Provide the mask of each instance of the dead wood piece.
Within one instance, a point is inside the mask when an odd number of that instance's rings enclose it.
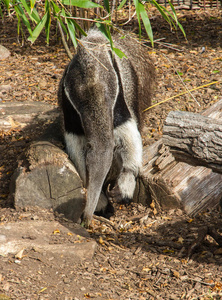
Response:
[[[199,164],[203,164],[210,167],[219,172],[222,173],[222,120],[217,120],[198,114],[187,112],[172,111],[168,115],[166,119],[163,131],[163,143],[168,146],[170,146],[170,151],[174,153],[174,155],[179,154],[180,156],[186,154],[185,157],[190,156],[190,160],[191,159],[199,160]]]
[[[151,197],[157,205],[164,209],[179,208],[184,209],[189,215],[194,216],[200,212],[209,208],[212,209],[217,206],[221,198],[222,192],[222,175],[213,171],[211,168],[189,164],[185,156],[184,161],[179,161],[178,159],[171,150],[171,147],[165,145],[162,139],[148,147],[144,147],[143,164],[143,172],[144,180],[148,181]],[[209,107],[203,114],[204,115],[203,120],[208,120],[208,124],[211,117],[217,129],[218,136],[217,138],[219,141],[221,133],[221,144],[214,142],[214,148],[212,146],[212,153],[215,148],[214,156],[218,156],[220,164],[222,157],[221,147],[222,145],[222,130],[221,126],[222,122],[218,119],[222,118],[222,100]],[[191,127],[190,131],[187,135],[187,141],[195,136],[197,139],[202,127],[207,128],[207,122],[202,122],[206,124],[200,126],[198,135]],[[179,128],[175,134],[176,137],[185,136],[186,132],[182,127],[178,126]],[[171,140],[174,139],[174,127],[169,125],[169,131],[172,137]],[[184,126],[190,122],[186,121],[187,116],[183,121]],[[210,164],[216,166],[212,159]],[[202,137],[202,143],[204,140],[204,134]],[[181,144],[183,144],[183,138],[181,138]],[[178,122],[182,123],[178,117]],[[210,134],[214,134],[213,129]],[[185,142],[185,147],[188,147]],[[189,147],[193,150],[192,146]],[[218,120],[213,120],[215,118]]]
[[[67,154],[59,148],[47,141],[40,141],[32,144],[26,153],[26,159],[22,160],[12,178],[10,190],[11,197],[14,197],[14,201],[15,207],[23,208],[28,207],[40,207],[49,209],[52,208],[53,210],[64,214],[66,218],[70,219],[77,222],[83,212],[85,205],[85,190],[82,185],[82,182],[76,170],[71,162],[68,158]]]

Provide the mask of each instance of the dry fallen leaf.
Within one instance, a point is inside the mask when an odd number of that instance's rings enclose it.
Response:
[[[163,252],[166,253],[174,253],[176,251],[169,249],[164,249]]]
[[[190,223],[194,221],[195,220],[191,218],[186,221],[189,223]]]
[[[16,121],[15,122],[13,118],[9,116],[8,118],[12,129],[13,129],[21,125],[21,123],[20,123]]]
[[[153,200],[150,205],[150,208],[153,209],[155,208],[155,202]]]
[[[174,270],[172,270],[173,276],[177,278],[180,278],[180,275],[178,271]]]
[[[144,267],[142,270],[142,271],[147,272],[151,271],[151,268],[147,267]]]
[[[183,244],[184,240],[182,237],[179,237],[177,241],[179,243]]]
[[[104,244],[104,241],[102,237],[100,235],[99,240],[99,244]]]
[[[222,283],[220,282],[215,282],[215,287],[214,285],[213,290],[222,290]]]
[[[15,258],[20,260],[24,257],[23,254],[23,253],[25,249],[20,250],[16,255],[15,253]]]

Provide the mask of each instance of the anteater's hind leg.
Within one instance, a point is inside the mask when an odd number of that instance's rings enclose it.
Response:
[[[132,200],[136,184],[136,178],[140,171],[142,164],[142,142],[140,134],[138,130],[136,122],[132,119],[129,119],[128,121],[117,127],[114,131],[114,136],[116,148],[116,152],[115,154],[119,156],[121,160],[121,164],[122,164],[120,173],[117,180],[117,185],[122,202],[128,203]]]

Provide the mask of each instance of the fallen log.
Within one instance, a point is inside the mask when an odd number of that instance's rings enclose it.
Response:
[[[182,208],[189,214],[193,216],[208,208],[214,208],[220,201],[222,194],[222,175],[213,171],[211,168],[207,168],[203,166],[191,165],[184,161],[188,157],[183,154],[183,161],[179,161],[177,157],[174,156],[175,152],[179,153],[179,149],[185,148],[190,157],[194,148],[188,146],[188,140],[192,144],[194,137],[197,139],[202,132],[201,128],[207,128],[207,123],[200,128],[197,122],[198,132],[196,133],[195,128],[192,132],[191,126],[192,118],[189,118],[190,114],[193,118],[194,114],[187,113],[183,121],[183,125],[181,119],[178,125],[179,129],[175,130],[175,136],[170,124],[172,124],[172,117],[179,114],[170,113],[170,120],[166,135],[164,132],[163,138],[151,146],[144,148],[144,176],[148,182],[152,198],[158,206],[164,209],[175,208]],[[208,121],[212,119],[217,129],[216,132],[220,137],[221,127],[222,109],[222,100],[211,106],[201,115],[206,116]],[[201,164],[206,164],[215,168],[213,169],[221,170],[221,166],[218,166],[221,160],[221,140],[218,145],[217,152],[215,147],[214,155],[218,157],[218,162],[213,161],[213,154],[211,160],[206,161],[206,154],[202,161],[196,158],[195,161]],[[164,144],[167,141],[174,142],[173,150]],[[204,117],[197,115],[198,120],[206,120]],[[186,125],[190,130],[190,132],[186,131]],[[175,142],[175,137],[177,137],[178,143]],[[187,143],[182,143],[186,139]],[[201,151],[199,151],[199,156],[201,156]],[[170,139],[168,133],[171,133]],[[203,134],[202,141],[205,138]],[[187,132],[187,138],[182,138],[186,136]],[[208,127],[212,126],[209,123]]]
[[[65,152],[58,147],[47,141],[40,141],[31,144],[24,157],[20,160],[19,165],[15,173],[13,174],[10,187],[10,194],[14,199],[14,204],[16,208],[39,207],[53,210],[63,214],[67,218],[77,222],[83,211],[85,206],[86,192],[82,185],[82,182],[75,168]]]
[[[222,120],[218,120],[198,114],[187,112],[175,111],[171,111],[166,118],[163,130],[163,143],[170,148],[171,153],[178,158],[187,160],[188,158],[195,163],[204,165],[222,174]]]

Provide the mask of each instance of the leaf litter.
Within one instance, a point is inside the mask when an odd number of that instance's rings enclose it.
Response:
[[[205,226],[214,226],[221,235],[222,221],[220,208],[200,214],[192,219],[181,210],[157,211],[155,207],[145,207],[141,204],[133,203],[127,207],[114,204],[115,213],[108,222],[96,217],[88,234],[97,241],[98,246],[93,260],[75,263],[70,259],[61,255],[56,260],[52,257],[47,257],[37,249],[24,249],[15,256],[0,257],[0,299],[80,299],[145,299],[222,299],[222,249],[213,238],[207,236],[197,244],[198,232]],[[150,145],[161,137],[163,123],[170,110],[180,110],[200,112],[221,98],[222,41],[221,22],[221,11],[207,9],[203,11],[179,11],[179,19],[187,32],[188,43],[184,40],[180,33],[170,32],[165,23],[155,13],[151,19],[154,32],[154,39],[160,40],[156,46],[150,53],[156,67],[158,84],[153,101],[153,105],[170,98],[172,99],[156,106],[144,113],[145,127],[143,133],[144,145]],[[11,20],[7,20],[0,32],[0,42],[13,53],[7,61],[0,61],[1,72],[0,101],[34,101],[47,102],[56,106],[58,84],[68,60],[62,46],[52,39],[50,46],[46,46],[43,39],[32,46],[26,44],[22,47],[18,44]],[[16,211],[7,199],[10,178],[17,164],[16,159],[42,130],[41,126],[36,126],[35,130],[28,132],[20,130],[13,126],[9,133],[0,133],[1,142],[0,147],[0,222],[6,224],[10,222],[27,221],[36,219],[49,221],[58,220],[69,228],[72,224],[60,215],[55,215],[45,210]],[[65,241],[72,243],[79,242],[72,239],[72,235],[62,235],[55,229],[50,238],[52,244],[61,244]],[[189,258],[188,252],[191,245],[196,249]],[[186,91],[190,90],[197,101]],[[196,88],[216,82],[204,88]],[[17,147],[18,139],[21,144]],[[164,44],[160,39],[164,37]]]

